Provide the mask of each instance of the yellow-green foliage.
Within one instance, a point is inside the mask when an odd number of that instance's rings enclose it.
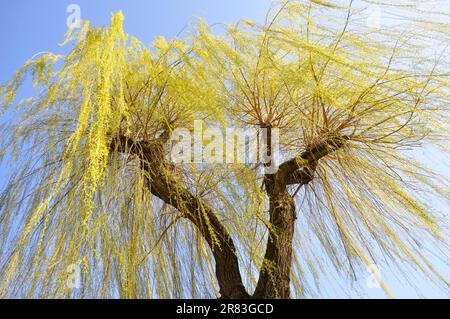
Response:
[[[120,134],[138,141],[153,141],[162,131],[169,132],[178,127],[193,128],[194,119],[202,119],[211,126],[280,127],[283,159],[289,159],[334,134],[344,134],[350,137],[345,147],[321,160],[313,181],[302,189],[292,188],[298,207],[292,278],[293,296],[315,295],[324,275],[342,274],[350,277],[368,265],[388,260],[422,270],[438,284],[447,286],[447,280],[438,273],[417,244],[417,239],[441,247],[443,259],[447,258],[448,221],[440,219],[429,199],[443,199],[448,206],[449,190],[446,179],[412,158],[418,153],[410,150],[418,147],[441,156],[447,151],[450,95],[448,44],[450,40],[448,17],[416,9],[417,2],[411,1],[400,6],[384,6],[385,10],[408,19],[379,29],[366,26],[362,1],[328,1],[285,1],[275,4],[263,24],[246,20],[217,30],[200,20],[186,36],[168,41],[159,36],[149,47],[125,34],[122,28],[123,14],[113,14],[109,28],[91,28],[87,22],[80,31],[71,30],[65,42],[74,45],[67,56],[48,54],[26,63],[13,79],[0,88],[2,112],[12,113],[12,124],[0,132],[0,157],[15,169],[0,198],[0,296],[48,297],[205,297],[217,295],[211,254],[197,230],[174,209],[153,197],[146,186],[146,177],[135,157],[111,149],[111,141]],[[252,165],[216,164],[211,165],[175,165],[170,175],[191,191],[204,199],[216,212],[237,243],[242,272],[248,287],[255,287],[268,227],[267,199],[262,187],[262,176]],[[31,74],[37,95],[19,102],[14,99],[27,74]],[[71,264],[81,266],[82,288],[72,290],[67,284]]]

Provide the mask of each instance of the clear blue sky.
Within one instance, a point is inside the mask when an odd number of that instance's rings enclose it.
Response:
[[[9,79],[24,62],[35,54],[42,51],[61,52],[61,48],[57,45],[64,39],[64,35],[67,30],[66,21],[69,15],[66,11],[69,4],[76,4],[80,6],[82,19],[91,21],[92,25],[105,25],[109,23],[111,12],[122,10],[125,16],[125,26],[126,32],[136,37],[145,43],[150,43],[157,35],[163,35],[168,38],[172,37],[178,33],[190,22],[196,17],[200,16],[211,23],[220,22],[236,21],[244,16],[256,20],[262,20],[270,5],[271,1],[267,0],[170,0],[72,0],[17,0],[15,1],[1,1],[0,6],[2,14],[0,21],[0,31],[2,46],[0,53],[0,83]]]
[[[82,19],[91,21],[92,25],[105,25],[109,22],[111,12],[122,10],[125,16],[125,31],[146,43],[150,43],[156,36],[161,35],[170,38],[177,34],[190,22],[199,16],[211,23],[220,22],[234,22],[243,17],[258,21],[262,20],[271,4],[271,0],[127,0],[39,0],[17,0],[15,1],[0,1],[0,8],[2,15],[0,22],[0,37],[1,41],[0,60],[0,79],[1,83],[11,78],[15,71],[36,53],[48,51],[62,53],[66,52],[67,48],[63,48],[58,45],[64,39],[64,35],[67,30],[66,20],[70,14],[66,12],[68,5],[73,3],[79,5]],[[362,290],[352,291],[352,285],[343,285],[351,292],[345,295],[340,288],[332,289],[342,284],[337,278],[335,284],[324,285],[323,297],[356,297],[360,296],[380,298],[385,296],[381,290],[366,288],[364,284]],[[412,287],[404,286],[393,278],[393,274],[386,269],[382,273],[383,278],[391,287],[397,297],[413,297],[418,296]],[[417,278],[416,282],[420,288],[423,296],[449,298],[449,292],[438,290],[427,284],[425,278]],[[448,280],[450,272],[448,264],[441,265],[444,275]],[[0,167],[0,181],[7,173]]]

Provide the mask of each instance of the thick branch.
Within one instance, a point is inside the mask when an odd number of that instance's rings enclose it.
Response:
[[[168,163],[164,159],[164,145],[160,142],[151,143],[143,142],[136,142],[122,135],[113,141],[111,147],[120,152],[125,152],[138,156],[141,161],[142,166],[148,175],[149,186],[151,193],[178,210],[182,215],[193,223],[200,232],[212,250],[215,259],[216,267],[216,274],[222,298],[248,298],[249,296],[243,284],[239,269],[235,246],[230,235],[211,208],[200,198],[194,195],[171,176],[167,173]]]
[[[294,158],[283,163],[275,174],[269,174],[265,176],[265,186],[269,199],[270,205],[269,209],[271,225],[264,258],[260,271],[260,276],[253,297],[258,298],[290,298],[290,278],[292,259],[292,243],[294,232],[294,227],[296,216],[294,200],[287,190],[287,186],[291,184],[296,184],[305,185],[311,181],[317,166],[318,161],[322,158],[342,147],[347,139],[347,137],[335,136],[311,148]]]
[[[341,148],[349,138],[346,136],[337,136],[333,136],[303,152],[303,153],[281,164],[276,175],[276,180],[286,185],[299,184],[303,185],[308,183],[311,181],[319,160]]]

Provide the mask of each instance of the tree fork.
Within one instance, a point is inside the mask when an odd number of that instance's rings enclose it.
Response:
[[[326,140],[311,147],[298,156],[283,163],[275,174],[266,174],[264,181],[265,188],[268,195],[270,204],[269,208],[270,222],[269,232],[264,260],[260,269],[260,275],[253,298],[278,298],[285,299],[290,298],[290,276],[292,261],[292,250],[296,216],[296,210],[294,199],[288,191],[286,186],[299,183],[299,187],[307,184],[313,179],[319,160],[344,146],[345,142],[350,139],[346,136],[331,136]],[[268,146],[272,144],[268,139]],[[268,147],[269,155],[270,157],[270,147]]]
[[[171,165],[164,160],[164,141],[160,139],[150,142],[137,142],[123,135],[120,135],[112,141],[111,148],[121,152],[136,155],[140,159],[143,170],[147,173],[148,185],[151,193],[179,211],[196,226],[212,250],[216,265],[216,276],[219,286],[222,299],[243,299],[250,298],[263,299],[280,298],[285,299],[290,298],[290,276],[292,261],[292,245],[296,215],[296,208],[293,198],[286,187],[293,184],[306,185],[312,180],[319,160],[342,147],[349,137],[344,136],[334,136],[312,147],[296,157],[283,163],[275,174],[267,174],[264,178],[264,183],[269,199],[270,226],[265,255],[260,269],[260,273],[256,288],[253,295],[248,294],[242,280],[235,246],[231,237],[212,209],[201,199],[195,196],[171,177],[164,173]],[[271,152],[269,146],[268,150],[269,156]]]

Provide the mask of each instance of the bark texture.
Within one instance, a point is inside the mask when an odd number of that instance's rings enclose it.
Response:
[[[255,291],[251,296],[243,285],[236,253],[236,248],[230,235],[219,219],[213,209],[200,198],[196,196],[186,188],[174,177],[170,175],[171,164],[165,160],[164,146],[167,136],[161,137],[153,142],[139,141],[134,141],[124,135],[120,135],[112,141],[111,148],[123,153],[127,153],[136,156],[140,159],[142,169],[147,173],[148,186],[152,194],[178,210],[182,216],[192,222],[199,231],[212,250],[216,266],[215,271],[222,299],[235,299],[256,298],[260,299],[275,298],[290,298],[290,276],[292,260],[292,243],[294,232],[296,216],[296,210],[293,198],[286,187],[294,184],[305,185],[312,180],[319,160],[343,146],[348,138],[341,136],[334,136],[310,148],[298,156],[283,163],[275,174],[266,175],[264,183],[269,200],[270,227],[264,259],[260,269],[260,274]]]

